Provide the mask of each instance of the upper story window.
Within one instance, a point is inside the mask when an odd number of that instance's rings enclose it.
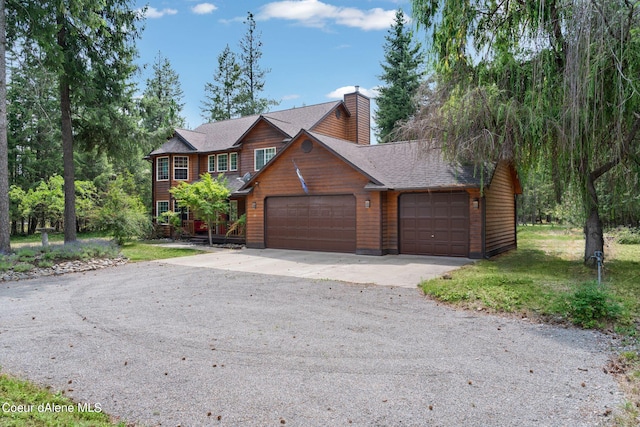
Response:
[[[255,159],[254,163],[256,171],[260,170],[269,160],[275,156],[276,152],[276,147],[269,147],[271,148],[256,149],[254,153]]]
[[[160,181],[169,180],[169,157],[161,157],[157,158],[156,165],[156,180]]]
[[[229,156],[229,170],[232,171],[237,171],[238,169],[238,154],[236,153],[230,153]]]
[[[228,154],[219,154],[217,157],[217,168],[218,172],[224,172],[228,171]]]
[[[208,158],[208,172],[215,172],[215,155],[209,155]]]
[[[177,156],[173,158],[174,168],[174,180],[188,180],[188,156]]]

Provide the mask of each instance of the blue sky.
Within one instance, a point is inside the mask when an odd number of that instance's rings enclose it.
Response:
[[[191,129],[203,123],[200,109],[204,96],[205,83],[212,82],[218,56],[228,43],[232,51],[239,53],[239,42],[246,32],[245,19],[249,10],[253,13],[261,36],[263,56],[260,63],[262,68],[272,70],[267,76],[264,96],[281,101],[276,110],[315,104],[342,98],[344,92],[353,92],[353,85],[359,85],[361,92],[374,97],[375,88],[380,85],[381,64],[383,60],[385,37],[393,22],[396,10],[401,7],[407,16],[411,14],[409,0],[294,0],[284,1],[248,0],[138,0],[137,7],[148,6],[145,29],[137,44],[140,56],[137,63],[147,66],[139,77],[141,91],[144,87],[144,82],[152,73],[151,65],[159,52],[170,61],[173,68],[179,75],[184,95],[184,114]]]

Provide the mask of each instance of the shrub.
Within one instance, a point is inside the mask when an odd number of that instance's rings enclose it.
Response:
[[[623,307],[605,287],[594,282],[588,282],[579,286],[573,294],[571,294],[567,302],[567,311],[572,322],[577,325],[587,328],[595,328],[602,327],[605,322],[618,320],[623,314]]]
[[[34,265],[33,265],[29,263],[21,262],[13,266],[13,270],[18,273],[22,273],[30,271],[34,268]]]
[[[616,241],[620,244],[640,244],[640,229],[628,228],[620,228],[615,234]]]

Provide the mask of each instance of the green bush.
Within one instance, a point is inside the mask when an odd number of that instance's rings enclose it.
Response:
[[[632,228],[619,228],[614,234],[616,241],[620,244],[626,244],[630,245],[635,244],[640,244],[640,230]]]
[[[570,295],[567,304],[567,312],[572,322],[577,325],[587,328],[594,328],[603,327],[604,322],[619,320],[622,316],[624,311],[623,307],[610,292],[606,290],[604,286],[599,285],[595,282],[588,282],[579,286],[574,293]]]
[[[22,273],[30,271],[34,268],[34,265],[33,265],[29,263],[21,262],[13,266],[13,270],[18,273]]]

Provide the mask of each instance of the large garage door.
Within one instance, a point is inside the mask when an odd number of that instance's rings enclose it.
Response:
[[[400,253],[411,254],[467,257],[469,249],[469,216],[468,193],[414,193],[402,194],[399,201]]]
[[[356,252],[356,209],[354,196],[345,195],[343,196],[313,196],[291,197],[271,197],[266,200],[265,228],[266,234],[266,246],[270,248],[293,249],[335,252]]]

